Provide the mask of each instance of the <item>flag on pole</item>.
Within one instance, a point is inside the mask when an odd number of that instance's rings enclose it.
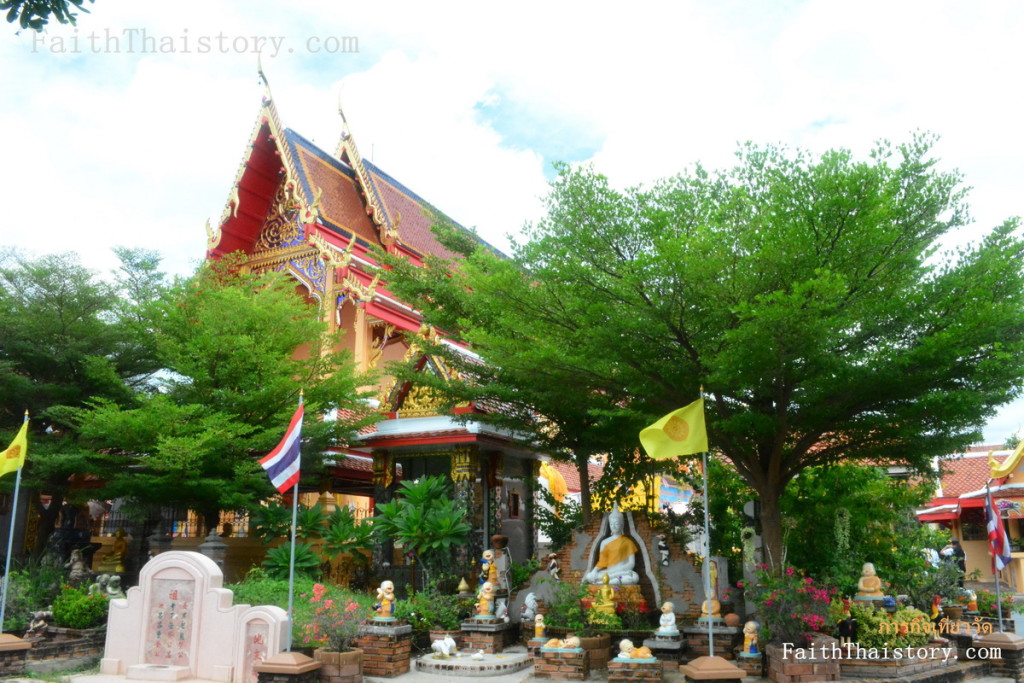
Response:
[[[663,459],[702,453],[708,451],[708,443],[704,417],[703,398],[698,398],[696,401],[663,417],[640,432],[639,438],[643,447],[650,457],[656,459]]]
[[[27,448],[27,429],[28,421],[26,417],[21,428],[9,447],[0,454],[0,476],[19,470],[24,464]]]
[[[304,406],[300,403],[283,438],[274,450],[259,462],[268,474],[273,485],[282,493],[297,484],[300,476],[300,441]]]
[[[986,509],[986,518],[989,543],[995,569],[1001,571],[1011,563],[1011,547],[1002,522],[1000,514],[989,493]]]

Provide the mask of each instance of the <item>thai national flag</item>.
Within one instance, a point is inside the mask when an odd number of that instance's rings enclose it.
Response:
[[[261,465],[267,472],[273,485],[282,493],[298,483],[300,475],[300,443],[303,414],[303,405],[300,403],[283,438],[274,450],[260,461]]]
[[[1001,571],[1011,563],[1011,547],[1001,520],[1001,516],[990,496],[989,497],[986,512],[987,529],[991,552],[995,569]]]

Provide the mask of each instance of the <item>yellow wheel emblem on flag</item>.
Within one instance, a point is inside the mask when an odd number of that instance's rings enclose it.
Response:
[[[677,442],[683,442],[690,436],[690,426],[685,420],[676,415],[672,415],[662,429],[670,439]]]
[[[6,451],[6,459],[16,459],[20,457],[21,452],[21,448],[20,444],[14,444]]]

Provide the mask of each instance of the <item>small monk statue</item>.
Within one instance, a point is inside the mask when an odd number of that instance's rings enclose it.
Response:
[[[634,647],[630,655],[631,659],[653,659],[653,654],[651,649],[645,646],[638,647]]]
[[[630,659],[635,648],[633,642],[628,639],[623,639],[619,644],[619,652],[615,659],[619,660]]]
[[[718,571],[717,562],[713,560],[709,560],[708,568],[710,583],[710,592],[701,606],[701,619],[709,619],[716,620],[722,618],[720,601],[717,598],[717,591]]]
[[[674,606],[672,602],[667,601],[663,603],[661,610],[662,615],[659,619],[659,626],[655,633],[660,633],[677,634],[678,632],[676,617],[674,610]]]
[[[980,610],[978,610],[977,596],[976,592],[972,590],[967,590],[967,601],[966,612],[976,613]]]
[[[495,563],[493,550],[488,549],[483,552],[480,562],[479,585],[483,585],[485,582],[492,581],[492,586],[497,584],[497,568]]]
[[[758,633],[759,627],[756,621],[747,621],[743,629],[744,638],[742,654],[745,656],[755,656],[760,654],[758,644]]]
[[[863,564],[862,574],[858,582],[858,589],[857,598],[870,600],[883,598],[881,579],[876,575],[873,563],[868,562]]]
[[[385,580],[380,585],[377,595],[377,603],[375,606],[376,614],[376,618],[387,619],[393,618],[395,603],[394,586],[393,582],[389,580]]]
[[[580,638],[574,635],[571,635],[562,641],[562,647],[565,649],[577,649],[581,647],[581,643]]]
[[[110,599],[126,598],[126,597],[121,585],[121,577],[115,574],[109,577],[109,578],[104,589],[104,594]]]
[[[477,597],[477,616],[482,617],[494,617],[494,592],[493,585],[489,582],[485,582],[481,587]]]
[[[536,614],[534,621],[534,639],[544,639],[546,629],[543,614]]]

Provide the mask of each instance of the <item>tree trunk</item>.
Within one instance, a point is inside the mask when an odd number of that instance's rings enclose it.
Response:
[[[591,520],[591,495],[589,477],[589,458],[586,456],[576,455],[576,462],[580,483],[581,505],[582,517],[584,525],[589,525]]]
[[[203,511],[202,515],[204,523],[203,537],[208,536],[211,532],[215,532],[218,530],[220,521],[220,509],[214,509]]]
[[[781,490],[767,485],[764,490],[758,490],[760,501],[760,516],[764,557],[764,562],[772,569],[780,567],[784,559],[784,546],[782,530],[780,503]]]
[[[48,507],[44,508],[37,493],[32,493],[32,502],[39,515],[34,546],[31,551],[34,559],[41,558],[55,529],[60,510],[64,501],[63,494],[54,494]]]

